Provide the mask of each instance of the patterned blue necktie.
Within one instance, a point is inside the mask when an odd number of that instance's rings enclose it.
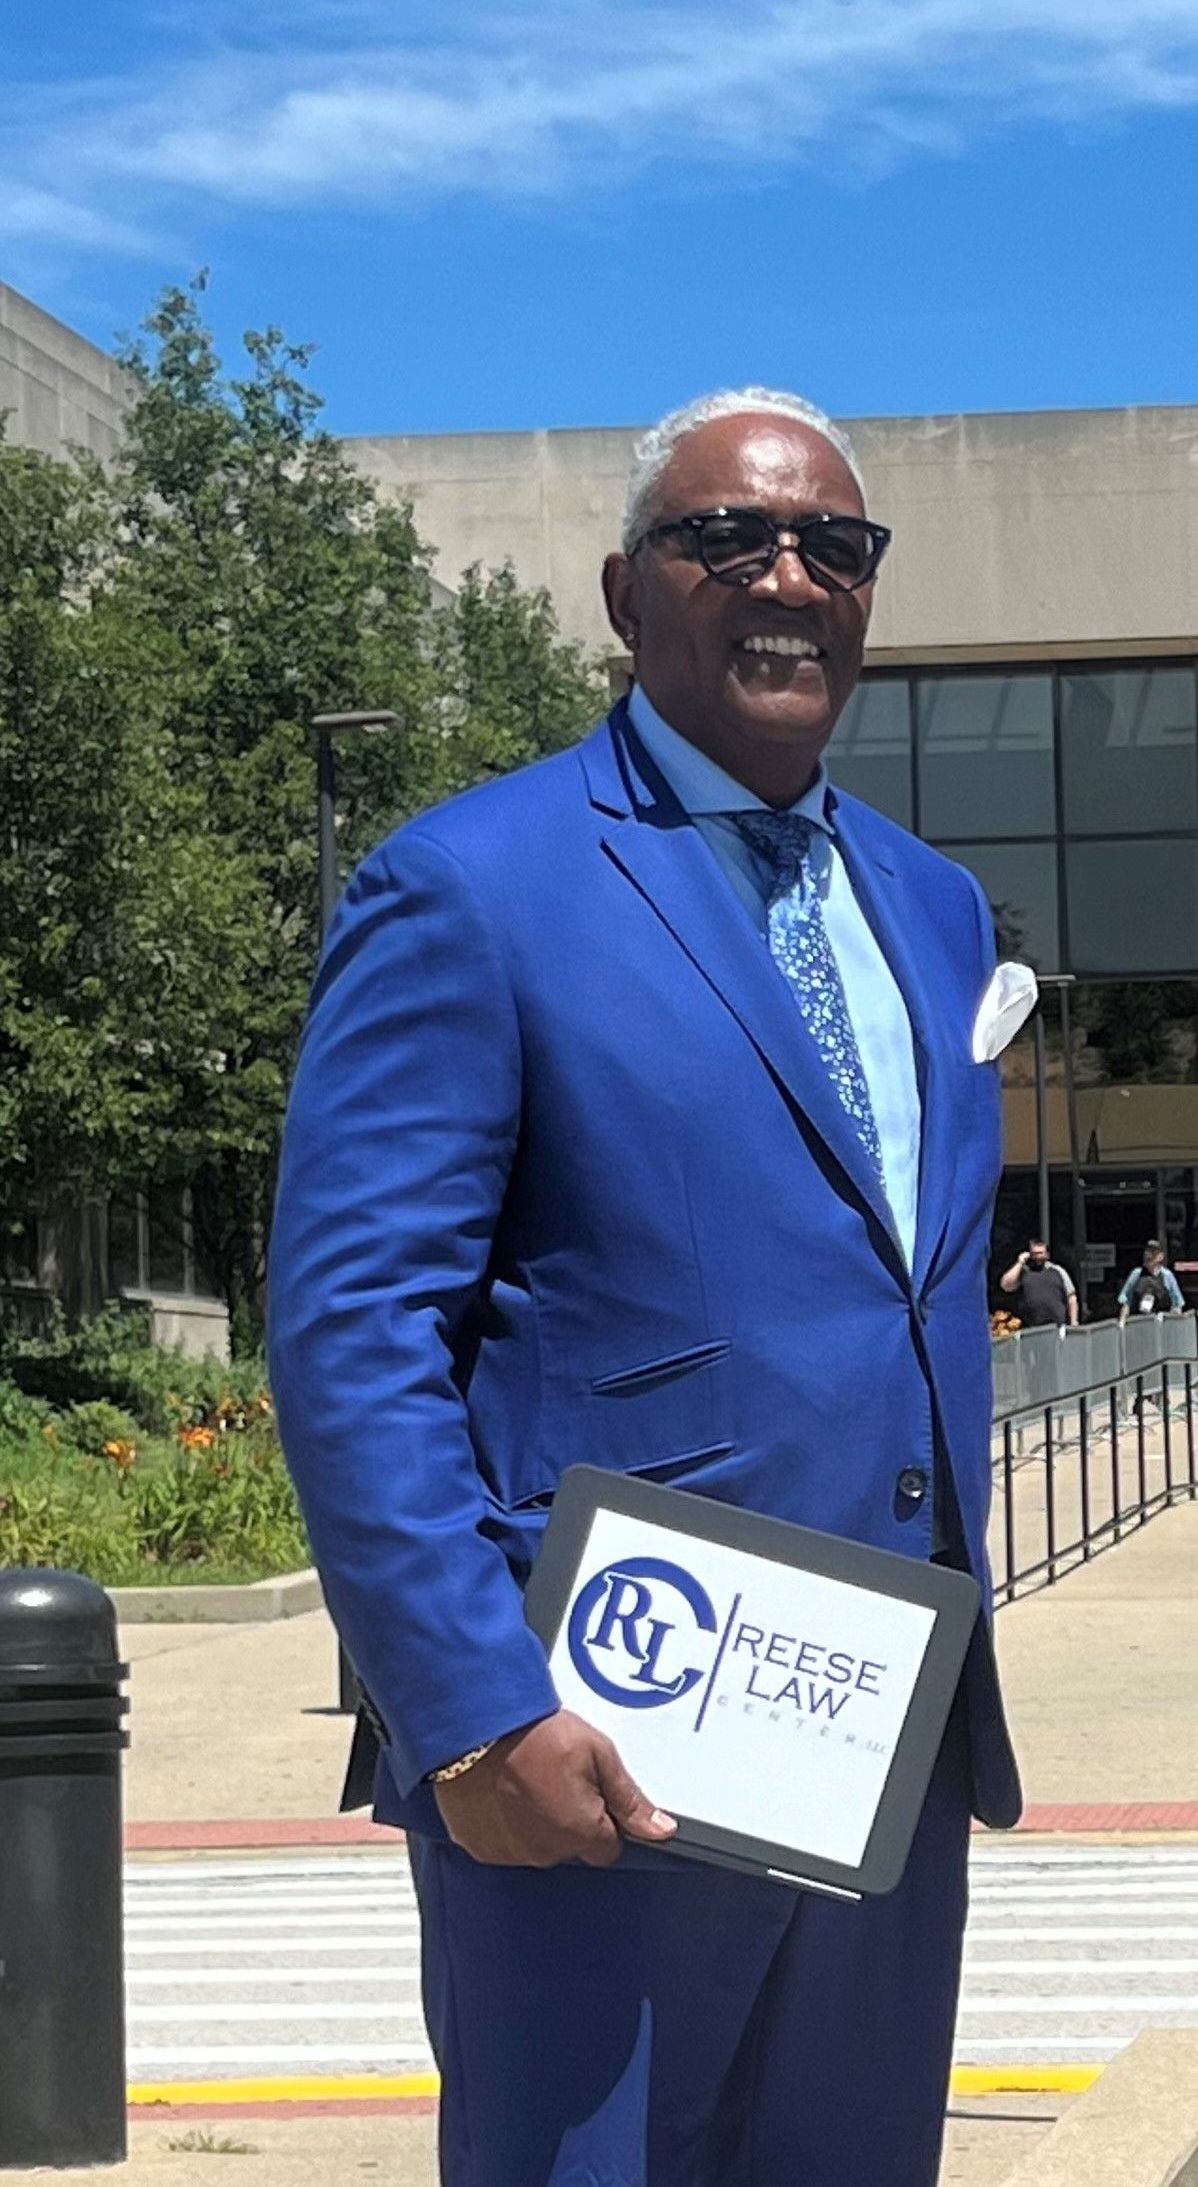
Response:
[[[884,1191],[885,1178],[879,1133],[838,966],[826,931],[819,892],[809,856],[816,825],[800,814],[741,809],[730,816],[750,846],[772,869],[773,881],[767,909],[769,946],[775,963],[788,982],[842,1104],[853,1123]]]

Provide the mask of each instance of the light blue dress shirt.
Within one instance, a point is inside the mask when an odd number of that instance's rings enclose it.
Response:
[[[822,904],[825,928],[839,971],[880,1138],[885,1186],[898,1237],[910,1266],[915,1252],[921,1131],[921,1110],[910,1020],[899,987],[852,889],[827,809],[827,775],[822,763],[815,782],[792,809],[815,824],[810,861]],[[764,940],[768,934],[767,910],[772,878],[768,864],[752,850],[729,813],[770,808],[666,723],[638,684],[629,697],[629,716],[642,743],[714,854]]]

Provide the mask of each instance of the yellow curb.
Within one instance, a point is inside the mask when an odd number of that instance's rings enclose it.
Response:
[[[278,2102],[320,2102],[368,2099],[403,2099],[436,2097],[439,2092],[439,2077],[434,2071],[397,2076],[353,2075],[318,2077],[284,2077],[131,2084],[126,2091],[129,2106],[237,2104],[254,2105]]]
[[[949,2087],[953,2095],[987,2095],[997,2093],[1080,2093],[1089,2089],[1098,2079],[1104,2067],[1096,2064],[1012,2065],[987,2067],[963,2065],[953,2068]]]
[[[396,2076],[353,2075],[320,2077],[286,2077],[133,2084],[127,2091],[129,2106],[205,2106],[216,2104],[318,2103],[364,2100],[398,2100],[435,2097],[439,2092],[439,2076],[431,2072]],[[952,2072],[950,2086],[953,2096],[979,2096],[997,2093],[1081,2093],[1093,2085],[1102,2071],[1101,2065],[1055,2065],[957,2066]]]

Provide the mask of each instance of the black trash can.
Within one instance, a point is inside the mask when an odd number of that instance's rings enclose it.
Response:
[[[101,1587],[79,1574],[48,1569],[0,1568],[0,2168],[113,2164],[127,2155],[122,1917],[122,1752],[128,1742],[114,1605]]]

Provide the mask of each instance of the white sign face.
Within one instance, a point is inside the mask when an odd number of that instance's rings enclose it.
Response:
[[[934,1622],[934,1610],[652,1523],[600,1509],[593,1519],[549,1666],[562,1703],[610,1736],[647,1796],[669,1812],[847,1865],[861,1864]]]

